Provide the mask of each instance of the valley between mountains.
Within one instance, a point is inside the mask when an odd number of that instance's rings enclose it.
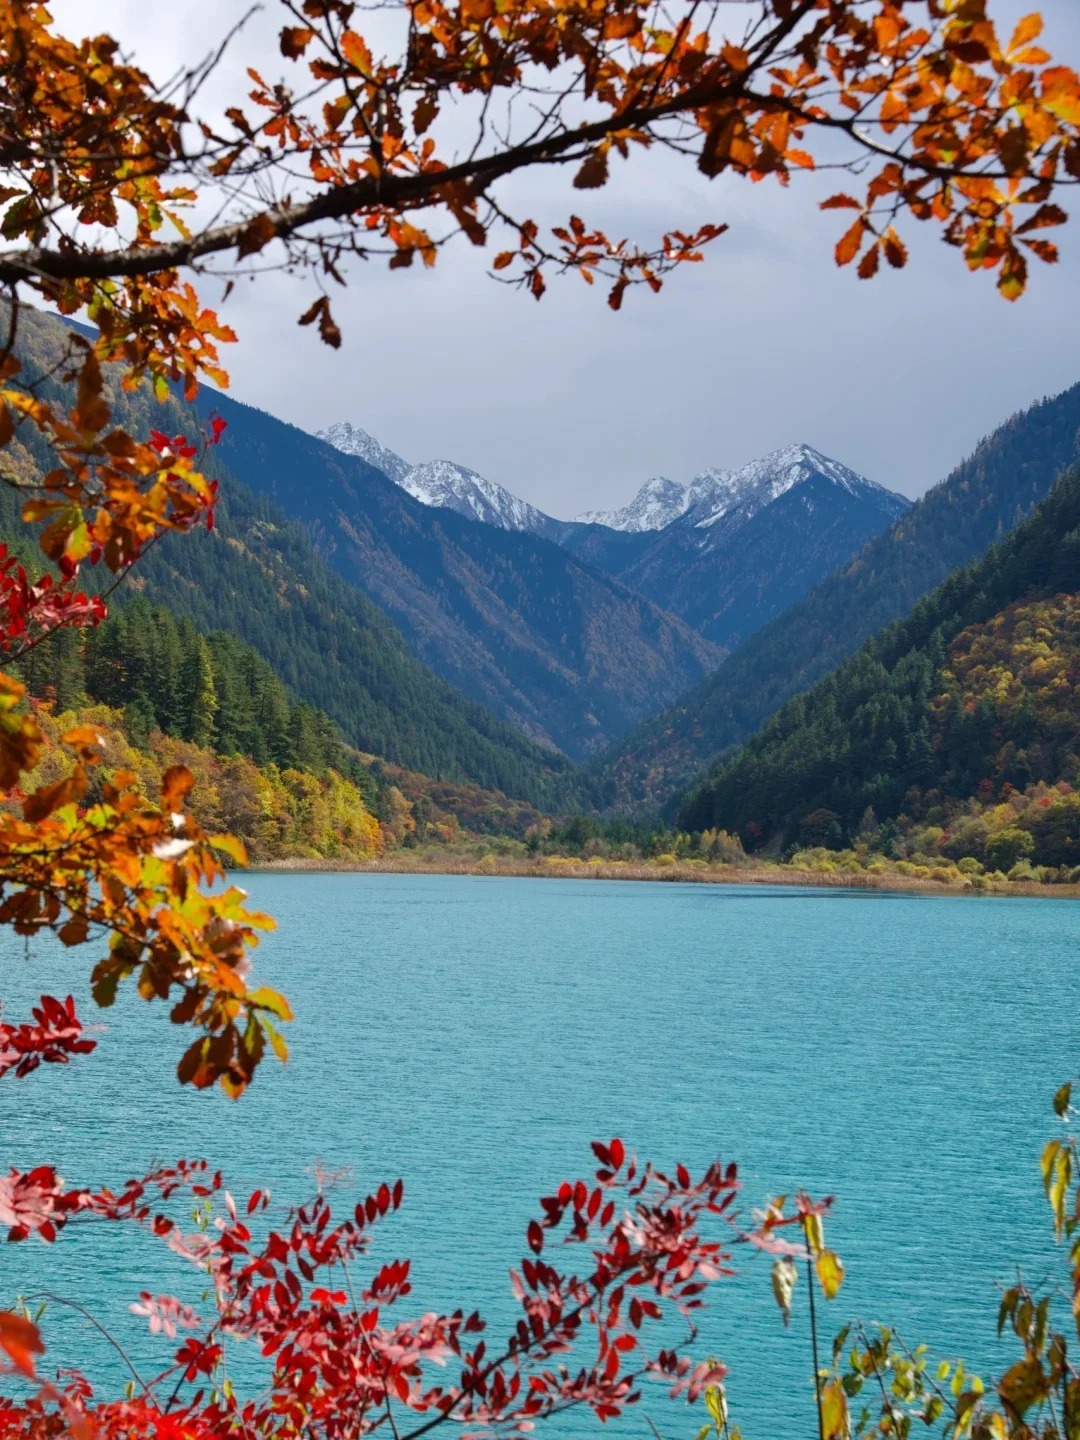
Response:
[[[1045,720],[1043,690],[1013,676],[1022,721],[985,715],[979,761],[948,770],[949,800],[939,799],[931,753],[948,743],[934,716],[967,615],[984,622],[1011,606],[1008,634],[1030,635],[1034,602],[1060,672],[1072,685],[1074,611],[1056,598],[1074,588],[1068,536],[1039,569],[1012,564],[1005,581],[989,581],[1003,546],[1038,511],[1077,459],[1080,386],[1014,415],[915,504],[804,443],[782,447],[739,469],[710,469],[684,482],[653,476],[620,508],[559,520],[453,460],[407,461],[350,420],[313,435],[233,398],[205,389],[194,404],[108,386],[110,404],[129,428],[197,437],[224,420],[220,441],[205,456],[221,490],[214,531],[154,547],[100,632],[65,634],[26,671],[34,702],[56,716],[91,711],[147,785],[176,756],[205,779],[206,822],[241,835],[256,859],[362,859],[393,848],[497,841],[537,857],[556,852],[611,859],[669,852],[743,864],[748,854],[890,845],[902,863],[903,835],[962,807],[1042,785],[1070,786],[1079,768],[1068,717]],[[849,713],[843,728],[896,760],[889,783],[843,789],[853,759],[829,736],[829,688],[787,705],[765,735],[739,750],[782,704],[835,671],[842,695],[854,694],[842,663],[884,627],[909,615],[920,650],[918,700],[876,699],[873,724]],[[61,388],[69,328],[47,315],[29,315],[20,335],[23,363],[47,394]],[[46,444],[30,431],[11,450],[21,486],[34,486],[50,467]],[[18,509],[9,492],[0,509],[0,525],[14,543]],[[949,599],[974,588],[992,602]]]

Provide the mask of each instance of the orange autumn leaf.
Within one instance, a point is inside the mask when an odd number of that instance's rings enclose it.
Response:
[[[45,1349],[37,1326],[23,1316],[9,1311],[0,1312],[0,1346],[18,1371],[28,1377],[34,1377],[36,1357],[44,1353]]]

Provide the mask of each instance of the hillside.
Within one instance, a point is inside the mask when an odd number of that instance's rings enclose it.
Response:
[[[1032,515],[981,560],[958,571],[916,606],[909,617],[883,631],[808,693],[791,699],[766,726],[683,803],[679,825],[696,831],[723,826],[752,843],[823,843],[838,849],[870,822],[923,816],[950,799],[989,803],[1036,783],[1069,785],[1080,778],[1080,733],[1078,615],[1074,592],[1080,590],[1080,465],[1067,472]]]
[[[457,842],[483,836],[520,837],[543,818],[534,806],[467,783],[429,777],[348,747],[328,715],[292,697],[257,651],[226,631],[206,634],[135,594],[116,604],[100,628],[64,631],[30,653],[19,669],[48,734],[52,739],[74,723],[94,723],[106,737],[106,768],[130,763],[147,793],[155,793],[165,767],[182,762],[197,776],[193,802],[198,820],[209,833],[225,831],[243,840],[254,863],[285,859],[365,860],[405,845]]]
[[[226,630],[252,644],[293,696],[322,709],[337,723],[350,746],[430,776],[476,784],[555,812],[577,807],[582,780],[570,761],[530,742],[517,729],[459,694],[414,658],[400,633],[370,599],[335,573],[318,554],[306,530],[267,499],[253,494],[230,474],[219,453],[210,452],[207,468],[223,478],[215,531],[165,539],[145,556],[128,585],[205,631]],[[144,390],[125,394],[111,385],[110,396],[118,420],[139,433],[153,426],[173,432],[192,429],[192,415],[173,398],[157,405]],[[50,317],[25,311],[20,319],[20,350],[29,376],[50,374],[61,358],[66,340],[64,327]],[[35,431],[26,426],[4,456],[23,482],[32,483],[49,463],[48,452]],[[26,545],[18,519],[20,497],[8,486],[0,487],[0,535]],[[50,377],[41,382],[47,394],[60,384]]]
[[[805,593],[910,507],[910,501],[877,485],[805,444],[775,451],[735,471],[708,471],[677,493],[651,481],[624,511],[613,513],[620,529],[595,524],[566,528],[561,542],[680,617],[718,646],[730,651]],[[675,503],[681,508],[672,520],[653,528],[644,522],[662,520]]]
[[[472,699],[486,705],[534,739],[580,759],[593,752],[704,677],[720,659],[720,652],[683,622],[555,544],[531,533],[503,529],[421,503],[359,456],[348,455],[290,425],[216,392],[202,391],[199,403],[203,415],[217,410],[228,423],[219,456],[235,478],[303,524],[320,555],[349,583],[365,591],[398,625],[418,657]]]
[[[707,681],[611,747],[594,765],[610,805],[668,804],[711,761],[757,729],[787,698],[806,689],[859,647],[866,638],[904,614],[957,567],[969,563],[1010,532],[1048,493],[1059,472],[1075,460],[1080,422],[1080,384],[1009,419],[948,476],[850,560],[733,652]]]
[[[377,814],[386,809],[382,783],[342,739],[330,718],[305,702],[292,700],[267,663],[250,647],[224,631],[208,635],[137,596],[117,605],[99,628],[61,631],[30,652],[18,668],[50,744],[27,788],[52,781],[71,761],[56,741],[75,724],[92,724],[104,739],[103,773],[129,768],[145,794],[157,795],[164,771],[172,764],[184,764],[197,779],[191,802],[197,820],[208,833],[230,833],[243,841],[253,862],[292,858],[367,859],[382,853],[388,840]]]
[[[878,486],[804,445],[770,456],[732,477],[737,487],[730,502],[692,508],[655,538],[654,544],[621,573],[626,582],[678,614],[715,643],[732,650],[838,566],[909,508],[909,501]],[[738,483],[747,470],[756,476],[749,486]]]

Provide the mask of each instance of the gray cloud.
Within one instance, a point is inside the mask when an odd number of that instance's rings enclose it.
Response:
[[[335,355],[294,322],[311,297],[304,280],[274,274],[237,287],[225,310],[242,341],[227,357],[235,395],[311,430],[348,418],[412,461],[445,456],[470,466],[555,515],[622,503],[652,473],[683,479],[709,465],[734,466],[780,445],[803,439],[890,487],[914,496],[939,479],[985,434],[1014,410],[1080,380],[1075,321],[1080,297],[1080,236],[1066,229],[1060,266],[1035,268],[1029,294],[1015,306],[998,299],[991,276],[968,274],[959,255],[913,222],[905,228],[913,254],[909,269],[865,285],[831,263],[842,216],[820,214],[816,201],[833,186],[821,175],[795,181],[787,192],[725,180],[707,184],[686,161],[654,154],[616,176],[609,192],[583,200],[559,175],[517,184],[517,195],[552,223],[587,200],[589,217],[641,238],[708,219],[732,223],[702,265],[684,267],[657,297],[632,293],[617,316],[575,277],[558,282],[541,303],[491,282],[484,270],[489,256],[463,247],[446,253],[433,274],[357,264],[333,306],[346,340]],[[162,8],[142,0],[55,0],[51,7],[68,30],[110,29],[156,77],[201,54],[247,7],[247,0],[188,0]],[[220,92],[242,88],[242,66],[251,60],[277,74],[273,3],[257,19],[219,79]],[[1080,8],[1071,0],[1043,0],[1048,40],[1060,60],[1080,66]],[[1031,7],[1027,0],[994,0],[1006,25]]]

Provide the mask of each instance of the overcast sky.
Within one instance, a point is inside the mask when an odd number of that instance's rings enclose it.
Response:
[[[831,261],[844,214],[820,214],[816,203],[836,182],[802,176],[788,190],[736,181],[707,182],[687,163],[665,154],[627,168],[604,195],[581,197],[560,174],[517,184],[552,221],[587,203],[586,215],[643,240],[711,219],[732,225],[701,265],[681,267],[657,297],[633,291],[617,315],[575,276],[557,281],[541,303],[495,283],[484,273],[491,254],[464,247],[443,254],[433,274],[357,264],[333,305],[345,342],[335,354],[295,321],[312,296],[305,279],[273,275],[237,288],[223,311],[241,340],[226,356],[235,395],[312,431],[342,419],[363,427],[412,462],[443,457],[468,465],[557,517],[624,503],[651,474],[687,480],[706,466],[734,467],[782,445],[804,440],[890,488],[914,496],[940,479],[990,430],[1017,409],[1080,380],[1080,221],[1061,232],[1062,262],[1055,268],[1035,263],[1029,293],[1014,306],[999,299],[991,275],[969,275],[960,255],[913,221],[903,231],[913,250],[909,268],[864,284]],[[202,56],[249,6],[240,0],[54,0],[50,7],[68,33],[109,29],[156,78]],[[273,0],[267,0],[218,78],[220,89],[240,93],[242,66],[254,62],[269,79],[283,73],[274,38],[282,20]],[[1042,0],[1047,40],[1057,59],[1080,69],[1080,7],[1075,0]],[[994,0],[992,12],[1010,26],[1035,0]]]

